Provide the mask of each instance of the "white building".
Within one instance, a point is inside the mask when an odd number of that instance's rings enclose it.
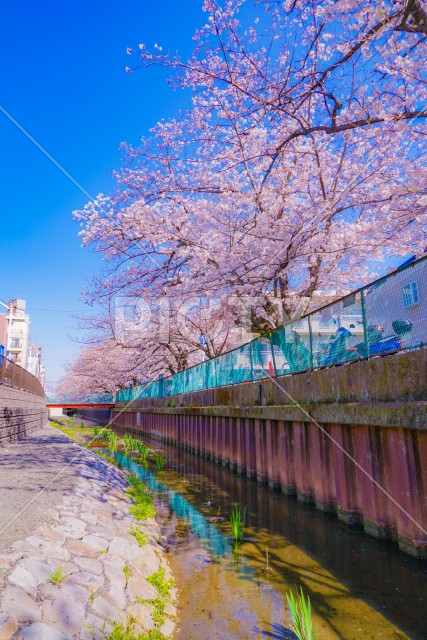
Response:
[[[9,313],[6,315],[8,336],[7,337],[7,348],[9,359],[15,362],[24,368],[27,368],[28,356],[28,348],[30,333],[30,319],[26,311],[26,301],[21,299],[17,299],[9,302]]]
[[[30,373],[36,377],[41,381],[44,376],[44,368],[41,362],[41,348],[35,342],[31,342],[28,344],[27,357],[27,364],[26,368]]]
[[[9,309],[8,314],[0,314],[0,342],[3,346],[8,358],[27,370],[33,375],[39,379],[42,385],[44,385],[45,379],[45,371],[44,367],[41,363],[41,348],[35,343],[30,341],[30,318],[26,311],[26,301],[21,299],[17,299],[10,301],[7,305]]]

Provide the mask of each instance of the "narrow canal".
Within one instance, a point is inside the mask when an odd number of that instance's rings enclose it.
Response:
[[[174,447],[141,438],[151,447],[166,455],[166,469],[157,473],[151,466],[147,470],[117,452],[120,461],[147,482],[156,495],[158,519],[163,529],[164,540],[179,591],[179,628],[175,637],[180,640],[277,639],[292,638],[285,597],[290,588],[302,588],[311,597],[319,640],[420,639],[427,639],[427,563],[406,556],[391,543],[380,542],[368,536],[359,528],[351,528],[309,506],[270,490],[200,457]],[[247,508],[244,542],[233,548],[229,518],[234,503]]]

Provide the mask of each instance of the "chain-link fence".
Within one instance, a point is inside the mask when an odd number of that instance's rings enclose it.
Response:
[[[53,396],[47,396],[46,399],[47,404],[52,404],[65,405],[69,404],[76,405],[83,405],[110,404],[114,404],[114,399],[111,393],[102,393],[96,394],[64,394]]]
[[[273,332],[268,338],[259,338],[217,357],[165,378],[117,392],[116,401],[129,401],[141,398],[159,398],[204,389],[255,381],[265,378],[297,373],[343,364],[410,349],[420,348],[427,344],[427,256],[403,266],[391,274],[296,320],[291,321]]]

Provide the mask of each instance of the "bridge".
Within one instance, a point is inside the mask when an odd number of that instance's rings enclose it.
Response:
[[[102,410],[112,410],[115,406],[115,399],[113,395],[109,393],[105,393],[103,394],[68,395],[66,394],[52,398],[53,397],[46,397],[46,408],[50,410],[54,409],[69,410],[76,410],[74,411],[91,409]]]
[[[115,407],[115,403],[75,403],[67,402],[69,403],[64,403],[46,402],[46,408],[50,409],[58,408],[63,409],[112,409]]]

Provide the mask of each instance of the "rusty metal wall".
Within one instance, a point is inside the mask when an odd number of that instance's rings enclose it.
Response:
[[[34,376],[20,366],[3,356],[0,356],[0,384],[5,386],[14,387],[34,394],[38,396],[44,397],[45,393],[40,381]]]

